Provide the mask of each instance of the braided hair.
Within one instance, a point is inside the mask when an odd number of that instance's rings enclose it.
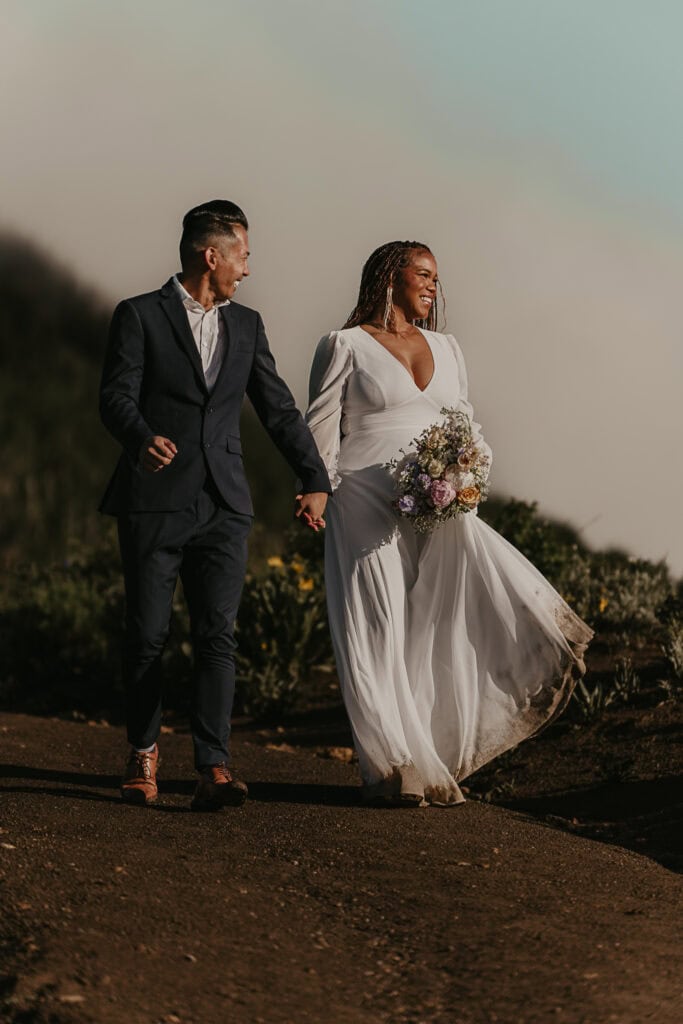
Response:
[[[384,327],[389,328],[393,327],[394,317],[391,301],[393,285],[397,279],[398,272],[403,268],[409,266],[414,252],[421,251],[431,254],[429,247],[424,243],[413,241],[392,241],[381,246],[372,253],[363,267],[357,303],[344,324],[344,328],[353,327],[369,321],[378,309],[384,310]],[[419,322],[426,330],[435,330],[437,325],[437,310],[435,301],[430,309],[428,316]]]

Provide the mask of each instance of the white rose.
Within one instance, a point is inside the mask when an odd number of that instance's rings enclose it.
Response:
[[[445,469],[444,478],[458,491],[474,485],[475,481],[474,475],[470,472],[462,470],[456,463],[452,463]]]

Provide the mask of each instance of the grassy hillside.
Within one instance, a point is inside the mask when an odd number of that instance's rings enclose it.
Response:
[[[108,303],[74,279],[68,271],[30,243],[12,236],[0,237],[0,469],[0,561],[6,565],[29,561],[59,561],[67,556],[70,537],[95,543],[108,528],[96,508],[118,454],[117,446],[101,426],[98,414],[98,386],[110,312]],[[242,418],[247,464],[260,526],[255,539],[268,547],[264,532],[281,530],[291,519],[293,476],[247,404]]]
[[[29,557],[60,557],[71,534],[94,540],[99,529],[93,511],[101,488],[105,465],[112,460],[113,447],[97,424],[97,388],[108,317],[104,302],[73,279],[67,271],[32,246],[14,237],[0,238],[0,432],[0,494],[3,512],[0,522],[0,558],[6,563]]]

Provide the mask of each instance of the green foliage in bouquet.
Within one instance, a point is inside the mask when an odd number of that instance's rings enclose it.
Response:
[[[398,515],[408,518],[417,533],[428,533],[453,517],[471,512],[488,495],[488,475],[490,467],[490,457],[487,450],[475,441],[471,422],[465,413],[454,408],[442,407],[442,421],[426,428],[411,441],[408,452],[401,449],[401,457],[393,459],[383,466],[394,480],[395,496],[392,504]]]

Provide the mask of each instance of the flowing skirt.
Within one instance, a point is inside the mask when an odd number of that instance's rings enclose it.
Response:
[[[429,535],[419,535],[391,509],[391,480],[380,464],[345,472],[328,508],[325,565],[329,617],[342,694],[351,724],[366,794],[387,796],[416,792],[428,802],[442,804],[463,802],[457,782],[544,726],[565,707],[578,676],[584,672],[583,653],[593,633],[525,557],[472,511],[446,523]]]

